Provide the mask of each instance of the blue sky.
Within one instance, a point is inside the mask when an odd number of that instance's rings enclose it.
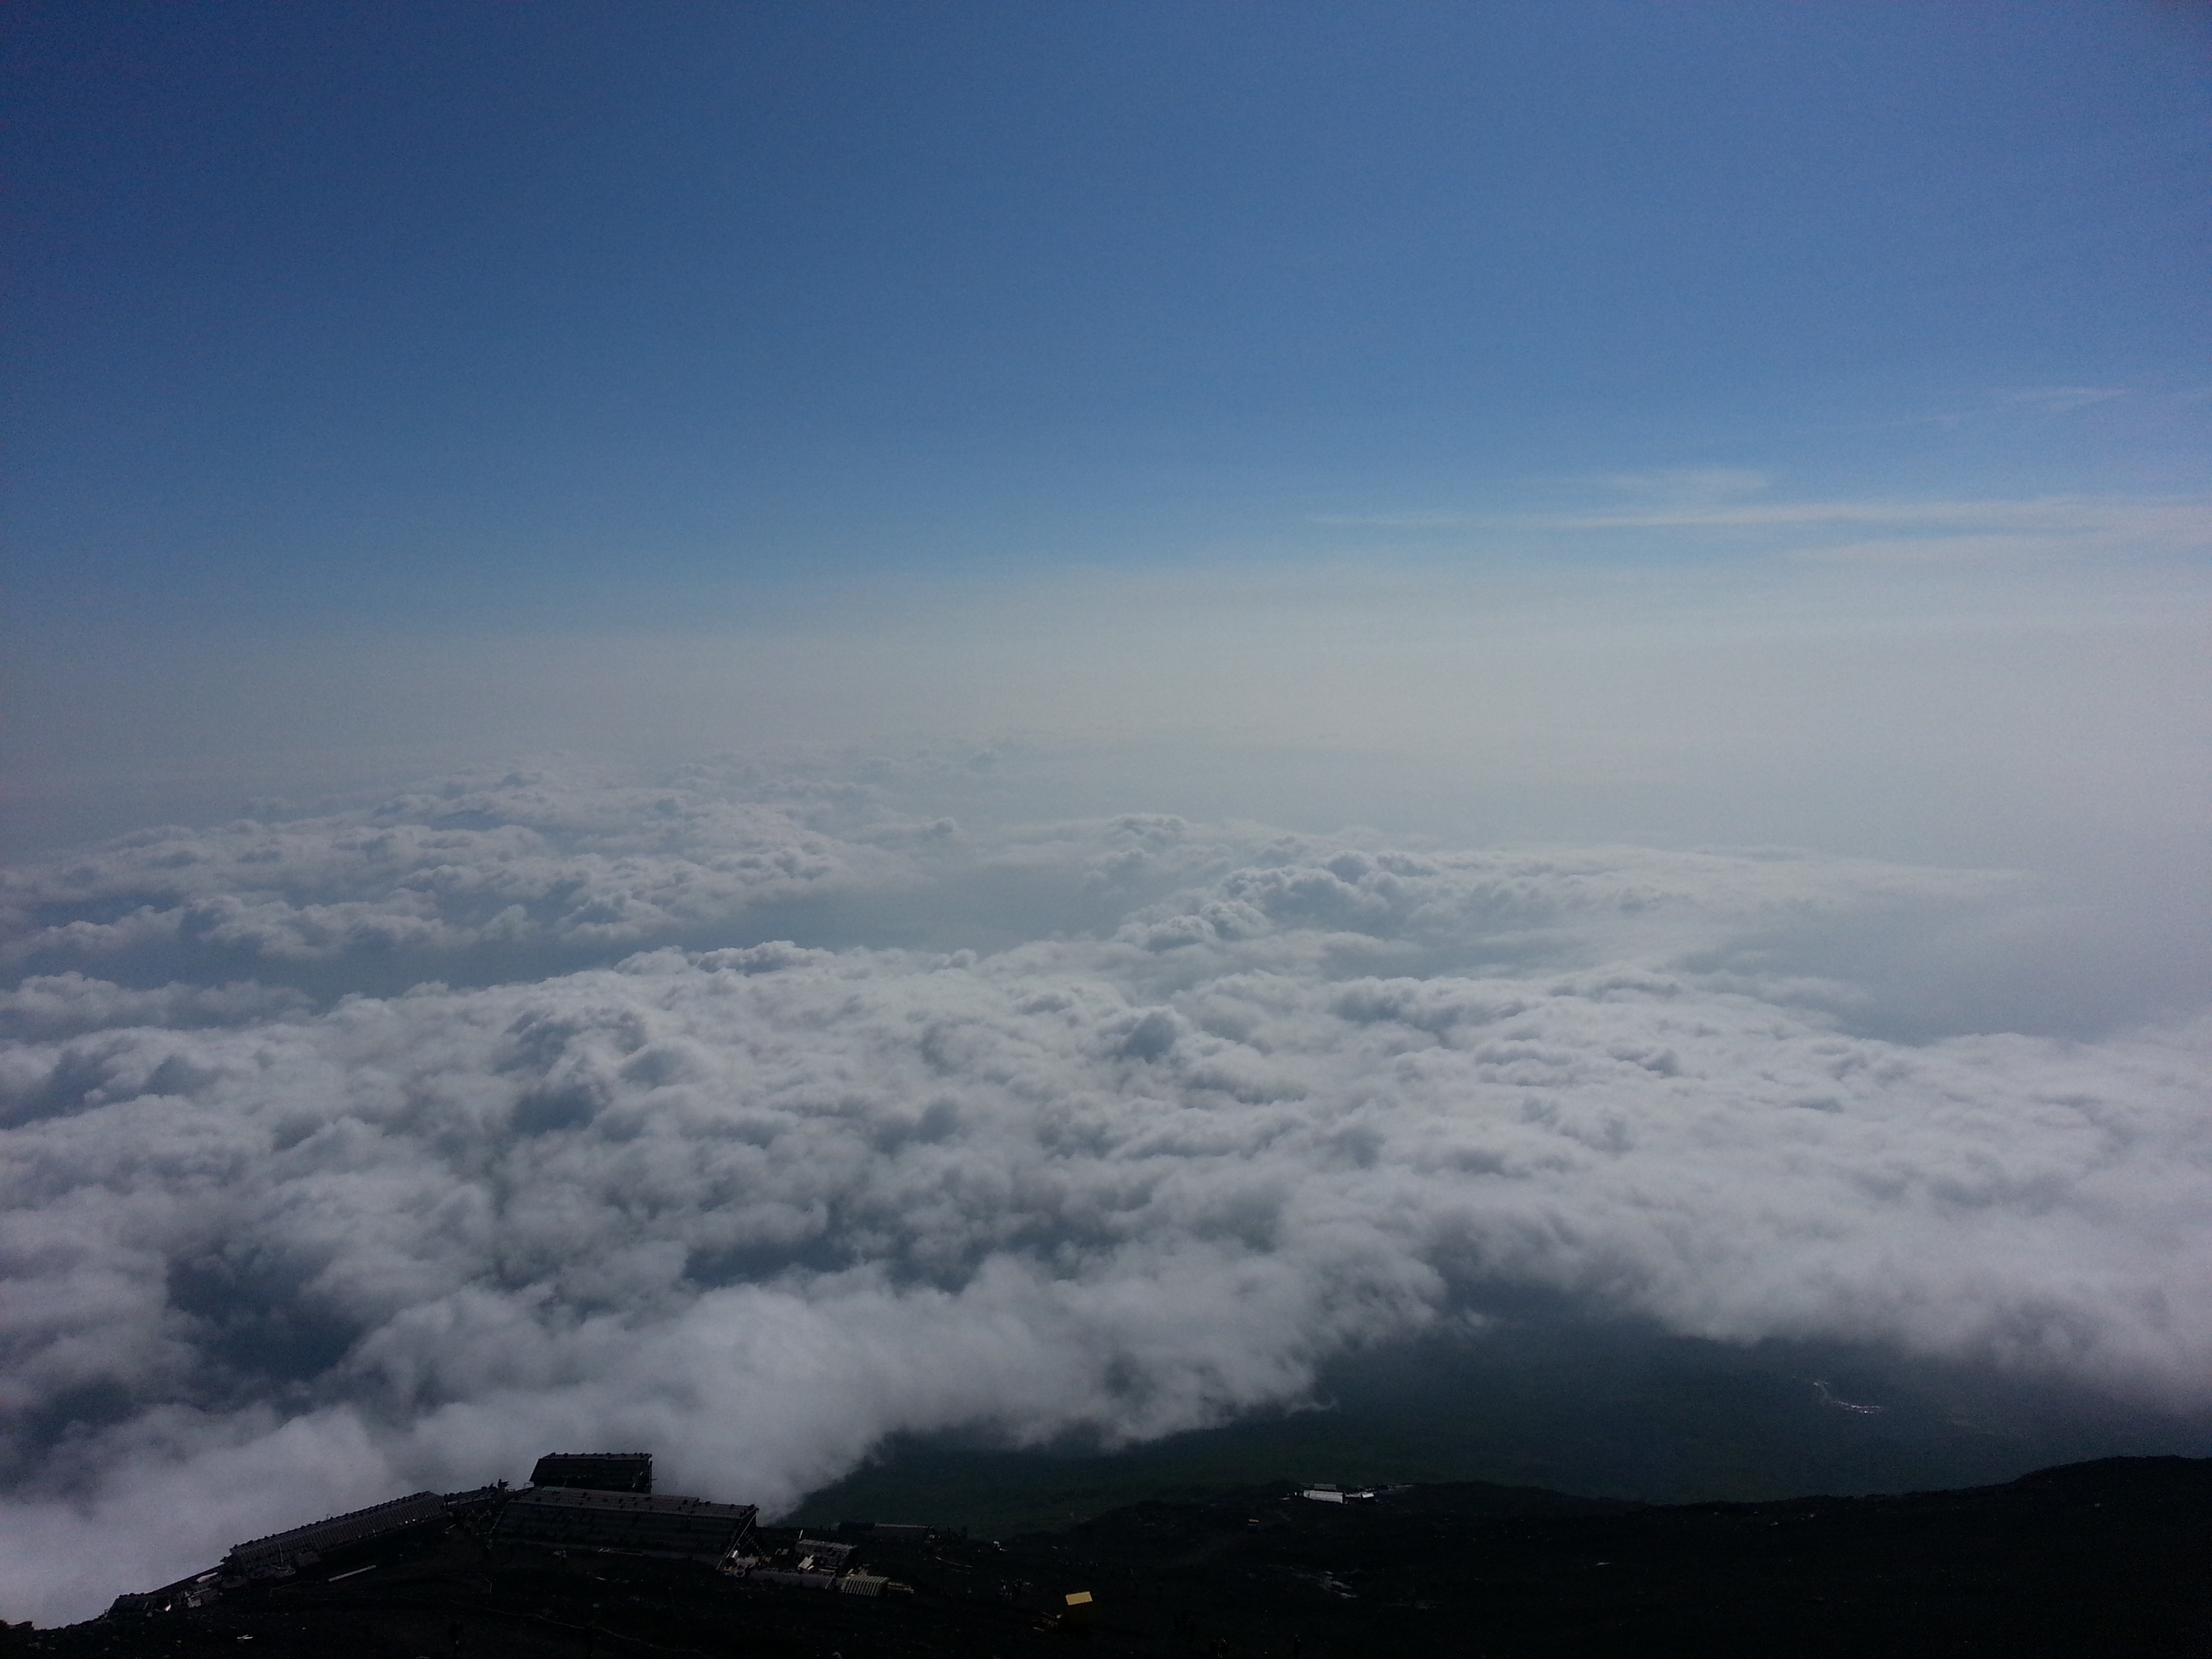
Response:
[[[1795,493],[1931,496],[2194,492],[2205,483],[2207,23],[2195,9],[2144,3],[1921,6],[1547,3],[1532,5],[31,4],[13,9],[12,579],[21,619],[86,606],[178,619],[421,623],[597,613],[674,617],[796,575],[1323,554],[1345,542],[1322,518],[1552,504],[1593,476],[1748,467]]]
[[[0,1424],[0,1614],[50,1623],[203,1565],[232,1541],[412,1490],[517,1477],[549,1445],[652,1445],[677,1488],[783,1504],[903,1433],[1155,1435],[1304,1398],[1322,1358],[1484,1311],[1550,1307],[1726,1344],[1804,1339],[2044,1376],[2080,1395],[2212,1412],[2212,568],[2211,11],[2163,0],[1775,3],[830,0],[16,0],[2,9],[0,709],[0,1208],[37,1240],[0,1307],[17,1425]],[[2098,1441],[2115,1451],[2202,1450],[2196,1428]]]
[[[2198,823],[2207,803],[2212,385],[2203,276],[2212,132],[2212,22],[2172,4],[946,4],[258,3],[11,8],[5,761],[17,849],[555,748],[672,757],[753,744],[994,736],[1261,745],[1242,796],[1170,787],[1165,763],[1089,781],[1096,802],[1403,825],[1455,835],[1785,841],[1886,855],[2007,860]],[[1352,771],[1286,800],[1285,745],[1351,757]]]

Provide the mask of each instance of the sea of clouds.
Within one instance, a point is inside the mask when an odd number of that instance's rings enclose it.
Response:
[[[548,1449],[651,1447],[670,1488],[787,1507],[898,1432],[963,1428],[1028,1444],[1076,1431],[1126,1443],[1300,1400],[1330,1356],[1482,1317],[1486,1305],[1527,1295],[1707,1339],[1832,1339],[2010,1367],[2169,1408],[2212,1405],[2212,1017],[2109,1020],[2092,1036],[1921,1018],[1868,966],[1996,940],[2042,902],[2025,878],[1765,850],[1476,849],[1145,814],[1022,822],[994,809],[992,753],[692,764],[644,782],[574,762],[459,777],[321,813],[145,831],[0,878],[0,1121],[5,1122],[0,1573],[7,1616],[56,1621],[210,1562],[234,1540],[409,1490],[516,1477]]]

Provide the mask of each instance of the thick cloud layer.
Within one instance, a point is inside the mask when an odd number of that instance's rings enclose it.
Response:
[[[988,798],[985,769],[935,762],[836,769],[692,768],[649,788],[555,769],[455,782],[319,818],[152,833],[11,875],[4,1027],[7,1500],[0,1540],[10,1616],[77,1614],[253,1534],[404,1488],[511,1476],[555,1445],[649,1444],[677,1486],[787,1505],[896,1431],[975,1426],[1021,1443],[1079,1429],[1127,1441],[1297,1398],[1323,1359],[1534,1295],[1715,1338],[1836,1337],[2033,1369],[2172,1406],[2212,1405],[2212,1019],[2148,1025],[2083,1042],[1971,1028],[1910,1043],[1884,1034],[1883,990],[1818,968],[1865,937],[1956,937],[2033,902],[2008,878],[1774,854],[1439,851],[1138,816],[1020,830],[916,813],[915,803]]]

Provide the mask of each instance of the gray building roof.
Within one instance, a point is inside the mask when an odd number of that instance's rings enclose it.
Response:
[[[650,1453],[592,1453],[589,1454],[550,1454],[539,1458],[532,1472],[531,1485],[539,1487],[558,1487],[647,1494],[653,1490],[653,1458]]]
[[[424,1491],[234,1546],[226,1559],[226,1566],[235,1571],[290,1560],[305,1552],[321,1552],[447,1515],[446,1500],[441,1493]]]
[[[757,1516],[756,1506],[718,1504],[696,1498],[541,1486],[519,1492],[508,1500],[493,1531],[494,1540],[686,1559],[718,1560],[737,1545]]]

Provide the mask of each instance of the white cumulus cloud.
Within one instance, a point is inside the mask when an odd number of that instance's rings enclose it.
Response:
[[[116,1593],[204,1564],[235,1539],[410,1487],[509,1477],[556,1445],[651,1445],[677,1486],[787,1506],[897,1431],[969,1427],[1033,1443],[1075,1429],[1126,1442],[1300,1398],[1322,1361],[1531,1292],[1711,1339],[1835,1338],[2023,1368],[2169,1406],[2212,1405],[2212,1020],[2165,1019],[2081,1040],[1979,1026],[1885,1036],[1885,988],[1855,972],[1867,933],[1955,938],[2033,902],[2011,878],[1779,853],[1443,849],[1139,815],[1022,828],[914,810],[983,785],[937,765],[687,768],[650,787],[555,769],[468,778],[312,819],[156,831],[11,873],[5,890],[16,988],[0,997],[5,1449],[0,1570],[13,1617],[82,1615]]]

